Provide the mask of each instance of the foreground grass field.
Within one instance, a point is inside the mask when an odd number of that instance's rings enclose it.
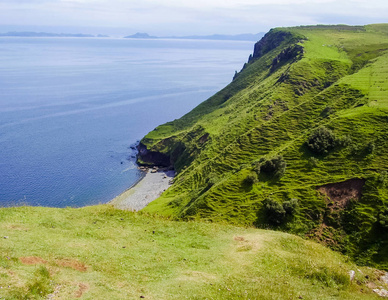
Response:
[[[375,299],[380,298],[371,291],[377,288],[388,288],[379,278],[383,273],[373,269],[357,267],[343,256],[315,243],[285,233],[226,225],[195,222],[178,222],[115,209],[107,205],[77,209],[62,209],[23,207],[0,209],[0,299],[216,299]],[[349,275],[350,270],[355,270],[355,278],[351,282]]]

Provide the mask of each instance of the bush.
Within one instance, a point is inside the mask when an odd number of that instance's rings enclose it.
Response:
[[[284,175],[286,168],[286,163],[281,155],[272,158],[268,160],[264,160],[261,164],[261,170],[266,173],[270,175],[272,175],[279,178]]]
[[[289,200],[284,202],[283,205],[283,207],[287,214],[292,215],[293,215],[298,211],[299,207],[299,203],[298,199],[293,198]]]
[[[290,219],[290,217],[294,216],[299,209],[299,200],[294,198],[286,201],[284,201],[282,205],[278,202],[268,197],[264,202],[265,211],[268,222],[274,225],[279,225]]]
[[[336,144],[340,145],[338,146],[346,147],[353,144],[353,140],[352,139],[349,135],[344,135],[346,136],[342,136],[338,138],[336,138]]]
[[[336,139],[334,133],[329,129],[323,126],[322,126],[318,128],[309,136],[307,143],[308,148],[313,152],[319,154],[324,154],[328,153],[331,149],[335,147],[336,143]]]
[[[244,180],[245,183],[249,185],[251,185],[257,182],[258,182],[258,177],[256,173],[255,172],[251,172],[251,173],[247,175],[247,176]]]
[[[331,107],[330,106],[326,107],[321,113],[321,116],[326,118],[327,117],[335,112],[335,110]]]
[[[369,142],[366,148],[366,151],[368,154],[372,154],[375,150],[376,147],[374,142]]]
[[[359,154],[362,153],[362,151],[358,145],[354,143],[352,143],[349,148],[350,150],[350,154],[353,156],[361,155]]]
[[[268,197],[265,201],[265,205],[266,215],[268,222],[275,225],[279,225],[283,223],[285,219],[286,213],[286,212],[282,205],[278,202]]]
[[[308,164],[310,167],[311,168],[317,167],[319,162],[319,160],[318,159],[314,157],[310,157],[308,160]]]

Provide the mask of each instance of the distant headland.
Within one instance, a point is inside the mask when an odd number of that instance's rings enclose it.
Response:
[[[138,32],[136,34],[124,37],[125,38],[149,39],[191,39],[214,40],[225,40],[248,41],[257,41],[263,37],[264,33],[261,32],[256,34],[249,34],[227,35],[216,34],[203,36],[198,35],[184,36],[167,36],[163,37],[151,36],[147,33],[142,33]]]
[[[126,36],[123,38],[144,39],[180,39],[203,40],[223,40],[246,41],[253,41],[255,42],[261,39],[265,35],[262,32],[254,34],[246,33],[247,34],[227,35],[217,34],[200,36],[202,35],[178,36],[152,36],[147,33],[138,32],[132,35]],[[23,31],[10,31],[12,32],[0,33],[0,37],[59,37],[100,38],[106,38],[111,36],[101,34],[93,35],[94,34],[74,33],[55,33],[45,32]]]

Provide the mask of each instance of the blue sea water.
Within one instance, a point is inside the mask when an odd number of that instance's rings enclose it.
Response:
[[[0,38],[0,206],[25,205],[59,207],[76,207],[108,202],[138,180],[141,175],[135,164],[134,151],[129,147],[158,125],[180,117],[222,88],[231,81],[235,70],[240,70],[253,48],[253,42],[182,40],[91,39],[79,38]]]

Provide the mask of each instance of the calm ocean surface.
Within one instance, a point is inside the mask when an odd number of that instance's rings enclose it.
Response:
[[[180,40],[87,39],[78,38],[0,38],[0,206],[25,204],[58,207],[90,205],[107,202],[131,186],[141,175],[135,164],[134,153],[130,146],[159,124],[178,118],[215,93],[231,81],[235,70],[240,70],[253,48],[253,42]]]

